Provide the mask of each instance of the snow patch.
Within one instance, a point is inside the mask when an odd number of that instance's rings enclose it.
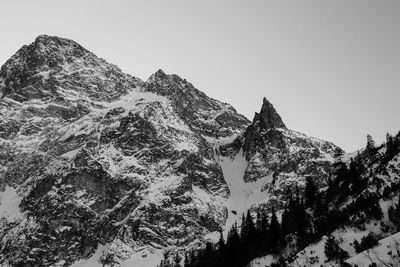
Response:
[[[268,255],[266,256],[254,259],[248,266],[249,267],[262,267],[269,266],[273,263],[276,262],[277,258],[276,260],[273,255]]]
[[[224,177],[230,191],[229,199],[225,202],[228,209],[228,217],[226,222],[225,231],[228,231],[235,221],[239,221],[243,213],[244,213],[255,204],[257,204],[269,199],[270,195],[267,191],[261,191],[264,185],[272,182],[272,176],[265,177],[254,182],[250,182],[246,183],[244,180],[244,175],[248,163],[243,155],[243,151],[241,149],[232,161],[229,157],[221,157],[219,161],[221,167],[224,175]]]
[[[145,247],[134,251],[130,248],[124,247],[128,250],[123,251],[130,255],[126,255],[127,259],[123,261],[116,265],[120,267],[133,267],[131,266],[140,267],[153,267],[157,266],[160,262],[162,258],[162,253],[159,251],[151,247]],[[76,262],[69,267],[99,267],[103,266],[99,261],[103,254],[108,252],[113,249],[115,244],[109,244],[105,245],[99,245],[94,254],[90,258]]]
[[[0,192],[0,218],[6,218],[8,222],[15,221],[19,219],[22,219],[23,216],[19,209],[19,205],[22,199],[18,196],[16,189],[7,186],[4,192]]]

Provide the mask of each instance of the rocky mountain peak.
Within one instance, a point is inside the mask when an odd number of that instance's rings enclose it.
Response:
[[[291,173],[304,177],[327,178],[327,170],[331,162],[333,152],[337,147],[333,144],[329,142],[310,137],[287,128],[272,104],[264,97],[262,107],[259,113],[255,114],[252,124],[248,126],[244,135],[243,146],[243,150],[249,163],[244,176],[246,181],[253,181],[269,175],[273,175],[277,178],[280,174],[283,181]],[[318,172],[314,167],[318,165]]]
[[[71,39],[63,38],[56,36],[51,36],[43,34],[36,37],[34,44],[39,45],[43,45],[47,47],[52,46],[58,46],[59,48],[64,47],[71,47],[76,49],[77,50],[84,50],[85,52],[89,52],[79,44]]]
[[[2,75],[13,70],[16,65],[23,65],[24,68],[32,71],[36,71],[58,67],[65,63],[70,63],[84,56],[90,52],[74,41],[67,39],[54,36],[41,35],[36,38],[34,42],[29,45],[24,46],[3,65],[1,72]]]
[[[156,84],[160,85],[165,89],[170,89],[166,92],[163,93],[166,94],[174,94],[175,90],[182,90],[182,88],[186,88],[190,87],[193,88],[193,86],[184,79],[175,74],[167,74],[161,69],[160,69],[153,74],[152,74],[146,82],[148,84]]]
[[[155,74],[154,72],[154,77],[157,79],[163,79],[168,78],[168,75],[161,69],[159,69]]]
[[[52,36],[44,35],[40,35],[31,44],[23,46],[1,67],[0,74],[0,95],[3,97],[7,96],[19,102],[27,101],[33,99],[50,99],[60,95],[59,88],[73,92],[75,91],[86,94],[91,98],[99,100],[108,99],[114,99],[142,82],[138,79],[124,73],[116,66],[105,61],[83,47],[74,41],[68,39]]]
[[[260,123],[260,127],[264,129],[279,128],[286,128],[286,126],[272,104],[264,96],[263,100],[263,104],[260,113],[256,113],[253,122],[259,121]]]

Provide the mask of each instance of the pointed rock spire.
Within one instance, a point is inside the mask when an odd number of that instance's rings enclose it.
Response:
[[[276,111],[273,105],[264,97],[263,100],[263,104],[260,113],[255,116],[254,120],[259,120],[260,122],[260,126],[265,129],[278,128],[286,128],[286,126],[283,122],[280,116]]]
[[[158,78],[167,78],[167,74],[161,69],[159,69],[154,75]]]

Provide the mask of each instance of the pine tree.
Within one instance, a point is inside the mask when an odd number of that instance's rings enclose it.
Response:
[[[388,216],[390,220],[395,226],[396,228],[400,230],[400,197],[399,195],[397,205],[393,206],[390,206],[388,212]]]
[[[334,157],[337,161],[341,161],[341,159],[344,154],[344,150],[339,147],[336,147],[334,151]]]
[[[159,267],[168,267],[170,266],[169,255],[169,251],[166,250],[163,254],[163,258],[160,263],[161,264],[157,266]]]
[[[348,258],[348,253],[342,249],[340,247],[337,241],[333,235],[329,235],[325,243],[324,250],[326,256],[328,261],[336,260],[340,262],[344,262],[343,261],[347,256]]]
[[[367,140],[366,151],[370,156],[373,156],[375,154],[376,150],[375,143],[371,135],[368,134],[367,136]]]
[[[398,146],[397,138],[395,138],[388,133],[387,132],[386,139],[386,149],[384,163],[386,163],[390,161],[398,152]]]
[[[241,262],[242,262],[241,247],[240,237],[238,233],[238,229],[236,221],[228,233],[228,235],[226,245],[226,253],[227,257],[225,258],[226,266],[233,266],[233,267],[237,266],[239,267]]]
[[[282,214],[281,228],[281,232],[282,238],[285,238],[286,235],[289,234],[289,227],[288,229],[289,221],[289,216],[288,209],[286,206]]]
[[[296,222],[296,231],[300,242],[304,243],[308,241],[310,229],[309,217],[307,213],[306,212],[304,205],[302,201],[300,201],[296,206],[295,214]]]
[[[256,236],[256,229],[251,213],[249,209],[246,216],[246,220],[248,229],[248,242],[253,243],[255,242]]]
[[[184,263],[184,267],[192,267],[191,260],[191,259],[188,252],[186,252],[185,255]]]
[[[289,199],[289,203],[287,209],[287,216],[286,223],[285,227],[286,227],[287,234],[296,232],[297,230],[297,224],[296,211],[298,203],[296,199]]]
[[[326,223],[327,217],[326,215],[328,211],[328,205],[324,198],[323,197],[323,193],[319,194],[318,193],[314,212],[314,218],[315,218],[314,222],[314,226],[316,233],[317,236],[321,236],[325,234],[327,230],[327,221]]]
[[[355,161],[352,158],[349,167],[348,176],[352,184],[352,192],[354,193],[358,193],[362,191],[367,185],[367,180],[363,180],[361,176],[363,169],[363,165],[361,161],[361,157],[358,156]]]
[[[180,263],[182,259],[182,258],[177,251],[173,259],[174,263],[173,262],[173,267],[181,267]]]
[[[327,239],[325,243],[324,248],[325,255],[328,261],[330,261],[334,259],[337,253],[337,244],[334,236],[330,235]]]
[[[218,243],[218,248],[221,252],[223,250],[225,246],[225,242],[224,241],[222,229],[220,231],[220,237]]]
[[[260,256],[270,249],[270,245],[269,230],[269,226],[267,214],[264,212],[262,213],[261,214],[261,225],[259,230],[257,231],[260,239],[260,246],[259,250],[261,255]]]
[[[280,235],[281,237],[280,231],[280,227],[279,222],[276,215],[275,210],[276,209],[272,208],[271,216],[271,220],[270,225],[269,234],[271,249],[272,253],[276,253],[278,252],[278,248],[280,244]]]
[[[249,234],[248,223],[244,214],[243,212],[242,216],[240,230],[240,237],[241,241],[243,241],[247,239]]]
[[[312,207],[314,206],[316,198],[317,188],[313,181],[310,177],[307,177],[306,180],[305,192],[306,203],[307,207],[313,208]]]
[[[255,223],[256,231],[259,233],[263,232],[262,231],[262,215],[260,210],[257,210],[256,225]]]

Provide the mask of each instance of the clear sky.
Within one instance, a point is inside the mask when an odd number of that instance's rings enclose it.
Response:
[[[8,1],[2,0],[0,20],[0,60],[2,64],[23,45],[31,43],[38,34],[54,35],[73,39],[103,58],[117,65],[124,71],[145,80],[161,67],[166,73],[175,73],[188,80],[211,97],[230,103],[241,113],[252,119],[254,112],[259,111],[264,95],[272,102],[289,128],[317,137],[332,141],[350,152],[365,145],[366,134],[370,133],[378,143],[383,141],[387,132],[396,133],[400,128],[400,1],[339,0],[331,1],[271,1],[263,0],[237,1],[149,0],[145,1],[119,0],[70,0],[66,1],[44,0]]]

